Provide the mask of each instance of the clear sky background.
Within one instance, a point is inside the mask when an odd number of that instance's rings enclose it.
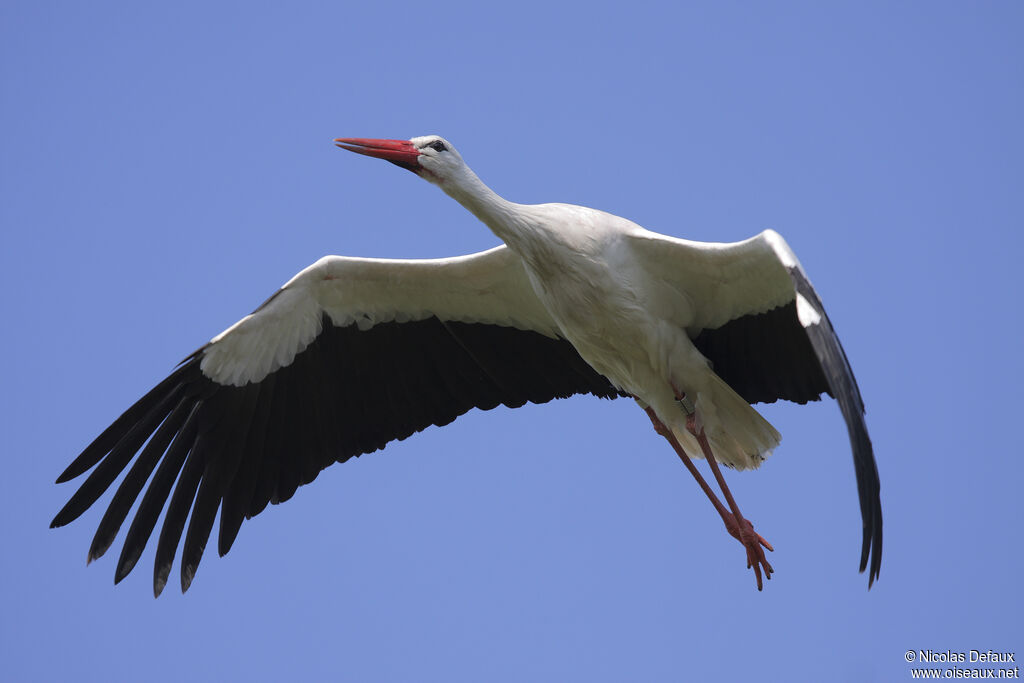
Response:
[[[1022,612],[1021,271],[1024,132],[1024,6],[1017,2],[785,3],[489,3],[134,3],[4,2],[1,7],[0,295],[4,314],[2,411],[0,678],[12,680],[270,680],[436,681],[910,680],[907,649],[1024,651]],[[299,270],[324,254],[435,258],[492,247],[497,239],[440,191],[397,167],[335,149],[336,136],[405,138],[432,132],[447,136],[486,182],[515,202],[574,202],[618,213],[660,233],[728,242],[774,227],[792,244],[822,296],[861,383],[882,482],[886,545],[880,580],[871,591],[857,570],[861,525],[847,436],[835,402],[764,407],[785,441],[759,472],[727,474],[743,511],[775,546],[776,577],[759,594],[737,545],[676,457],[632,402],[586,398],[472,414],[321,474],[315,483],[246,524],[227,558],[209,550],[189,593],[151,597],[152,546],[122,585],[111,585],[118,548],[86,569],[85,554],[109,496],[68,528],[46,528],[75,487],[52,482],[82,447],[187,354],[250,310]]]

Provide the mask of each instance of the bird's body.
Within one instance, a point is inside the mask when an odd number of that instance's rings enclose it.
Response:
[[[435,183],[485,223],[506,245],[464,257],[418,261],[325,257],[297,275],[254,312],[213,339],[95,440],[61,476],[60,482],[97,467],[53,522],[63,526],[89,507],[138,454],[102,520],[89,559],[104,554],[147,481],[151,481],[127,536],[116,576],[118,581],[134,566],[169,495],[170,500],[157,551],[155,589],[161,591],[191,510],[182,561],[182,589],[190,583],[219,508],[221,553],[227,552],[243,520],[280,501],[331,463],[378,448],[432,424],[444,425],[470,408],[540,402],[577,393],[634,396],[702,484],[732,534],[745,544],[760,581],[759,563],[771,577],[750,524],[741,517],[717,470],[716,459],[738,469],[755,467],[779,444],[779,434],[749,403],[782,398],[804,402],[826,391],[838,397],[850,430],[865,525],[862,571],[871,552],[873,581],[880,563],[881,521],[877,476],[855,380],[818,298],[785,241],[771,230],[736,244],[705,244],[659,235],[625,219],[593,209],[565,204],[521,205],[504,200],[484,185],[444,139],[429,136],[408,141],[340,140],[342,147],[395,162]],[[688,461],[706,455],[733,510],[723,508]]]
[[[515,211],[497,211],[481,217],[522,261],[535,295],[552,319],[561,337],[569,341],[583,359],[617,388],[653,407],[658,416],[699,457],[700,450],[685,426],[686,415],[678,409],[672,386],[695,398],[696,411],[720,459],[739,470],[757,465],[778,443],[780,436],[761,416],[715,375],[686,332],[694,326],[701,301],[694,301],[675,283],[651,267],[641,250],[647,242],[664,238],[626,219],[590,208],[561,204],[515,206]],[[515,226],[501,225],[505,215],[516,215]]]

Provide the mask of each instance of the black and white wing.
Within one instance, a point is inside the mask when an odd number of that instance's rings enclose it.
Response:
[[[690,300],[694,319],[687,331],[699,350],[712,364],[716,373],[751,404],[782,399],[803,403],[827,393],[838,401],[851,440],[863,525],[863,537],[860,570],[865,571],[870,560],[869,587],[880,572],[882,545],[882,520],[879,477],[864,417],[865,409],[853,371],[819,297],[791,249],[777,232],[769,230],[742,242],[728,244],[693,242],[641,230],[630,235],[630,244],[650,272]]]
[[[93,470],[50,525],[57,528],[75,520],[128,468],[100,523],[89,552],[89,561],[105,554],[144,488],[116,568],[115,583],[134,568],[166,504],[155,560],[154,591],[159,596],[167,580],[182,534],[181,590],[189,587],[220,509],[219,553],[229,551],[243,520],[291,497],[298,486],[311,482],[327,465],[379,449],[432,425],[445,425],[472,408],[514,407],[584,393],[611,398],[619,395],[607,379],[596,373],[556,331],[556,327],[533,292],[519,258],[504,247],[457,258],[416,261],[326,257],[299,273],[260,307],[191,355],[168,377],[127,410],[70,464],[57,483]]]

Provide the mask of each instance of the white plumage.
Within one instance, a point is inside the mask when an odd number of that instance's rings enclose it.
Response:
[[[433,424],[444,424],[472,407],[514,406],[579,393],[634,396],[699,480],[731,531],[745,546],[761,587],[760,566],[772,573],[759,546],[770,547],[741,516],[717,470],[716,459],[738,469],[756,467],[780,442],[779,434],[749,403],[782,398],[804,402],[826,391],[838,398],[850,431],[864,523],[861,571],[871,555],[871,581],[879,574],[881,547],[881,516],[876,468],[855,379],[818,297],[786,242],[772,230],[735,244],[698,243],[653,233],[621,217],[583,207],[561,204],[524,205],[507,202],[484,185],[447,141],[433,135],[404,141],[340,139],[338,146],[394,162],[438,185],[486,224],[506,244],[486,252],[447,259],[401,260],[325,257],[298,274],[258,309],[210,341],[94,441],[57,481],[95,470],[52,523],[60,527],[82,514],[134,459],[97,531],[89,559],[105,553],[147,480],[149,486],[130,529],[115,576],[118,581],[134,566],[169,496],[170,500],[157,552],[155,591],[162,590],[185,524],[189,520],[182,561],[182,588],[190,583],[219,508],[221,515],[220,550],[227,553],[243,518],[285,499],[327,465],[377,448]],[[727,511],[701,479],[688,458],[707,456],[731,507]]]

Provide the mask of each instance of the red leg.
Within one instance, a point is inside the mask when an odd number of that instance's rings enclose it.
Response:
[[[747,552],[747,567],[754,570],[759,591],[763,588],[761,570],[763,566],[765,578],[770,579],[774,571],[764,554],[763,547],[773,552],[773,547],[761,536],[755,532],[752,523],[741,515],[738,506],[725,481],[703,429],[696,430],[694,417],[690,415],[687,420],[688,430],[696,437],[733,514],[732,521],[726,520],[726,526],[730,534],[737,538],[745,547]]]
[[[645,410],[652,422],[655,431],[667,439],[681,460],[696,480],[722,518],[728,532],[743,544],[747,551],[748,568],[753,567],[759,591],[763,588],[761,569],[763,565],[765,577],[769,579],[774,570],[767,561],[761,546],[771,551],[772,547],[766,540],[754,531],[753,525],[740,514],[738,506],[726,484],[703,430],[696,432],[693,416],[688,416],[687,426],[697,439],[708,462],[729,504],[729,509],[724,506],[702,476],[671,430],[664,425],[649,406]],[[680,399],[684,395],[677,393]]]
[[[681,460],[696,480],[722,518],[728,530],[730,523],[736,528],[735,519],[732,513],[723,505],[679,443],[674,434],[659,419],[652,408],[646,406],[645,411],[651,420],[656,432],[667,439],[672,446]],[[738,537],[736,533],[730,530],[731,534]]]

